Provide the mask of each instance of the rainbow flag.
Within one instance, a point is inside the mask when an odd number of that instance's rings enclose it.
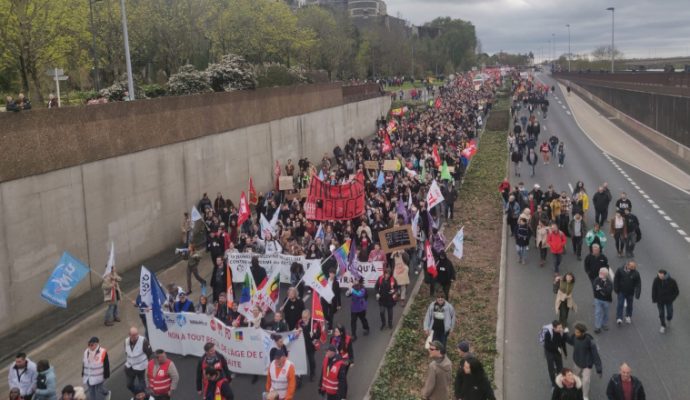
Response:
[[[333,252],[333,256],[336,260],[338,264],[339,268],[339,276],[342,276],[348,268],[350,251],[351,239],[347,239],[345,243],[341,247],[337,249]]]
[[[250,318],[251,316],[252,300],[256,292],[256,286],[250,273],[246,272],[240,297],[238,311],[246,317]]]

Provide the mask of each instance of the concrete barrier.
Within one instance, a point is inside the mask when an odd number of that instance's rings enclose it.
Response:
[[[121,270],[139,266],[142,261],[178,243],[183,211],[189,211],[205,191],[212,199],[218,191],[237,203],[241,190],[247,191],[247,179],[251,175],[258,190],[267,191],[271,187],[274,161],[307,157],[315,161],[351,137],[362,138],[375,133],[375,120],[390,109],[390,97],[378,97],[364,101],[347,103],[256,124],[175,141],[171,143],[52,170],[0,183],[0,334],[20,327],[23,322],[51,311],[53,307],[40,300],[40,291],[63,250],[67,250],[91,266],[93,272],[75,289],[73,296],[99,285],[106,261],[109,241],[115,241],[116,263]],[[154,116],[154,121],[165,122]]]

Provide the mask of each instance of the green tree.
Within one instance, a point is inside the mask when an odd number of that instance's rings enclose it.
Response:
[[[352,37],[352,27],[347,19],[334,15],[333,11],[327,8],[314,6],[300,8],[297,13],[299,27],[312,32],[320,40],[315,40],[310,47],[304,47],[302,57],[307,69],[324,69],[332,80],[334,71],[338,77],[343,78],[342,74],[346,67],[346,60],[351,57],[354,51],[354,41]]]

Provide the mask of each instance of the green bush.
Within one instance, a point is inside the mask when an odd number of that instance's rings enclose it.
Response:
[[[167,93],[165,87],[162,86],[158,84],[149,84],[145,85],[142,85],[141,88],[146,96],[146,97],[151,98],[161,97],[166,95]]]

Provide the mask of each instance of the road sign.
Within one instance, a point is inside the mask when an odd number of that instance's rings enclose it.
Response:
[[[64,71],[63,69],[55,68],[51,68],[46,71],[46,75],[53,76],[57,75],[59,76],[64,75]]]
[[[61,81],[68,80],[69,78],[69,76],[63,75],[62,76],[58,76],[53,78],[55,80]]]

